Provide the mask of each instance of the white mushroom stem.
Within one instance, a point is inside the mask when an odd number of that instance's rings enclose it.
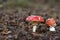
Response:
[[[55,27],[52,27],[52,25],[49,29],[49,31],[56,31]]]
[[[49,30],[52,31],[56,31],[55,26],[56,26],[56,22],[53,26],[50,26]]]
[[[37,26],[35,26],[37,25],[33,26],[33,32],[37,32],[36,31]]]

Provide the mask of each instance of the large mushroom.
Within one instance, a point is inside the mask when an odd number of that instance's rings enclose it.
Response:
[[[33,16],[28,16],[26,19],[26,21],[31,22],[33,26],[33,32],[36,32],[37,25],[41,22],[44,22],[44,18],[40,16],[32,15]]]
[[[52,31],[56,31],[55,26],[56,26],[56,22],[54,18],[50,18],[46,20],[46,24],[49,26],[49,30]]]

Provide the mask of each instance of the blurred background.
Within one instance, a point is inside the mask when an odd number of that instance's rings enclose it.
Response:
[[[22,15],[25,15],[25,13],[28,14],[29,12],[31,12],[31,14],[42,15],[43,14],[44,15],[44,14],[48,14],[51,15],[53,17],[59,16],[59,13],[60,13],[60,0],[0,0],[0,7],[4,7],[4,10],[8,12],[8,9],[10,12],[12,12],[12,10],[18,10],[18,12],[20,12],[21,15],[21,12],[23,12]],[[23,10],[26,10],[23,12]],[[7,8],[7,10],[5,10]],[[27,12],[27,13],[26,12]],[[53,15],[54,15],[54,16]]]
[[[0,0],[0,40],[60,40],[60,0]],[[57,32],[52,33],[50,32],[42,33],[40,37],[37,33],[37,35],[33,34],[36,36],[34,36],[30,33],[32,33],[30,27],[33,26],[25,21],[27,20],[25,20],[27,16],[29,16],[30,15],[37,15],[41,16],[39,15],[47,17],[49,17],[47,16],[55,18],[58,24],[59,25],[55,28],[57,28]],[[47,25],[42,25],[42,29],[45,29],[45,26]],[[39,26],[39,25],[38,24],[38,26]]]

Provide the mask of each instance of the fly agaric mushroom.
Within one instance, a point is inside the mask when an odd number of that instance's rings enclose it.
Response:
[[[46,20],[46,24],[49,26],[49,30],[52,31],[57,31],[55,29],[56,23],[55,19],[51,18],[50,18]]]
[[[29,16],[25,19],[27,20],[25,21],[32,22],[33,28],[33,32],[36,32],[36,30],[38,23],[43,22],[44,22],[44,18],[40,16],[32,15],[33,16]]]

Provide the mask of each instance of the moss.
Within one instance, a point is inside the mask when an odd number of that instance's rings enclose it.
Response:
[[[33,2],[32,2],[28,0],[16,0],[12,1],[8,1],[6,4],[6,6],[13,7],[11,6],[16,6],[23,7],[32,6]]]

